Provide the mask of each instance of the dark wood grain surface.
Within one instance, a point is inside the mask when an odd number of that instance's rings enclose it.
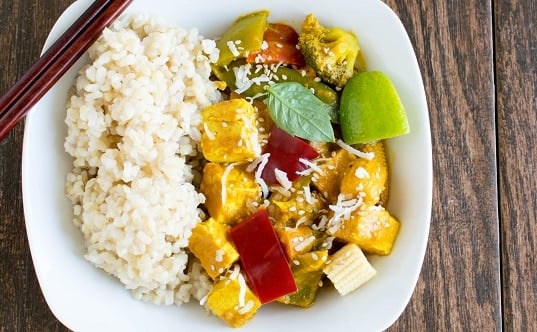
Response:
[[[429,106],[432,133],[434,177],[433,206],[429,242],[421,275],[410,303],[389,331],[537,331],[537,214],[537,88],[537,3],[533,0],[457,0],[437,1],[385,0],[387,4],[399,15],[411,38],[423,76]],[[52,314],[43,297],[34,272],[24,225],[21,188],[21,161],[23,126],[21,122],[0,145],[0,331],[62,331],[67,330]],[[0,0],[0,93],[5,92],[37,58],[47,35],[53,24],[72,0],[16,1]]]

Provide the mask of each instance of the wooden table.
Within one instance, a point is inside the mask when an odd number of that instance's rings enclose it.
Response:
[[[386,0],[387,4],[399,15],[411,38],[423,76],[430,110],[434,165],[433,207],[429,243],[421,275],[410,303],[400,318],[389,330],[398,331],[537,331],[537,214],[537,104],[537,3],[533,0],[428,0],[422,1]],[[33,267],[25,231],[21,192],[21,160],[23,126],[21,122],[0,146],[0,331],[61,331],[66,330],[50,311],[41,293]],[[4,92],[36,60],[49,31],[55,21],[73,0],[25,1],[0,0],[0,69],[0,93]]]

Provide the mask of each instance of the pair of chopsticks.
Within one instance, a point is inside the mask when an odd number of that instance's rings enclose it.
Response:
[[[116,19],[117,19],[133,0],[95,0],[88,8],[59,38],[39,59],[7,92],[0,100],[0,142],[9,132],[54,85],[87,50],[97,39],[102,31]]]

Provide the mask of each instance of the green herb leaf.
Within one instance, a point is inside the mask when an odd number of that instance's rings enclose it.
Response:
[[[268,101],[268,108],[272,118],[278,127],[295,136],[305,139],[313,141],[331,142],[335,141],[334,133],[330,118],[331,106],[320,101],[309,89],[298,83],[294,82],[286,82],[270,85],[267,89],[269,94]]]

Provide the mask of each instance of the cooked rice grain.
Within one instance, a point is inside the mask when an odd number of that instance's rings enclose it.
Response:
[[[87,249],[85,256],[92,263],[120,279],[135,297],[156,303],[179,304],[188,301],[191,295],[200,300],[207,292],[210,284],[199,268],[194,268],[191,276],[186,270],[188,257],[185,251],[193,227],[200,221],[201,213],[198,207],[205,200],[193,184],[196,164],[201,157],[199,150],[201,109],[220,100],[221,96],[209,78],[211,72],[210,61],[219,57],[213,40],[203,39],[195,29],[185,30],[169,26],[153,19],[136,16],[119,21],[104,31],[101,37],[89,50],[90,64],[81,70],[68,100],[66,122],[68,130],[64,148],[73,158],[73,169],[67,176],[66,191],[74,206],[74,222],[83,232]]]

